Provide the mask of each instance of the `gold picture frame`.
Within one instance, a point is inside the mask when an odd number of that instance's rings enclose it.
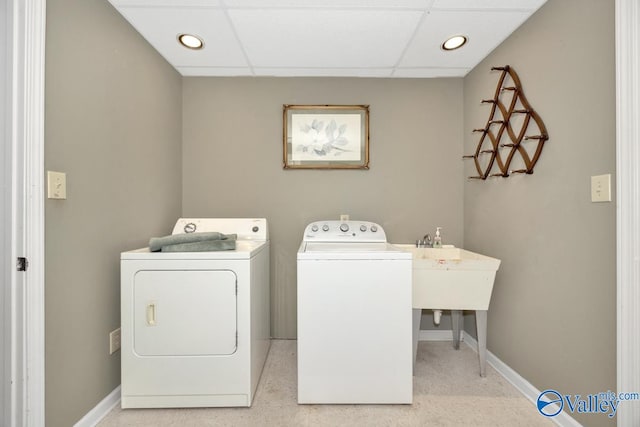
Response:
[[[283,169],[369,169],[369,105],[288,105],[284,104],[283,109]]]

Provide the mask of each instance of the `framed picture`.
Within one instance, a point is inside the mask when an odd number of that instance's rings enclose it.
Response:
[[[340,105],[336,106],[324,105],[283,105],[283,163],[284,169],[369,169],[369,105]]]

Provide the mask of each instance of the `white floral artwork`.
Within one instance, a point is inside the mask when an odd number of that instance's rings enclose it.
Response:
[[[291,139],[292,143],[291,156],[291,161],[361,161],[361,114],[295,114],[291,115]]]

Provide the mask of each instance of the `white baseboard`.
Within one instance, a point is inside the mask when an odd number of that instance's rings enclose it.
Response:
[[[489,364],[529,400],[536,406],[538,397],[541,391],[536,388],[524,378],[489,351],[487,351],[486,359]],[[564,427],[581,427],[582,425],[564,411],[556,416],[549,419],[558,425]],[[464,342],[477,353],[477,340],[463,330]]]
[[[119,404],[121,397],[121,387],[120,385],[115,389],[73,426],[76,427],[93,427],[97,425],[115,406]]]
[[[453,334],[451,330],[419,330],[418,341],[453,341]],[[462,340],[464,335],[462,330],[460,334],[460,339]]]

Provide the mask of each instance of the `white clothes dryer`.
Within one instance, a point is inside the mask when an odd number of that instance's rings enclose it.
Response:
[[[247,219],[181,218],[175,225],[173,234],[196,232],[218,232],[237,235],[236,250],[208,252],[150,252],[148,248],[121,253],[121,407],[128,408],[251,406],[270,346],[269,242],[266,219]]]
[[[384,229],[378,224],[362,221],[320,221],[307,225],[297,256],[298,376],[298,404],[412,404],[412,314],[411,255],[387,243]]]

